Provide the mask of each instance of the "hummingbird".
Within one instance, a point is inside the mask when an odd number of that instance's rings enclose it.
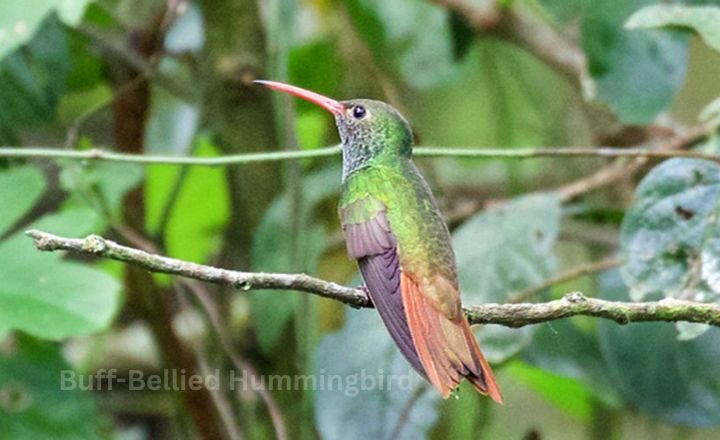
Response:
[[[275,81],[255,80],[256,84],[293,95],[320,106],[334,116],[342,145],[342,192],[338,210],[349,256],[356,260],[368,295],[395,343],[414,369],[427,380],[446,398],[457,388],[464,377],[481,393],[500,403],[503,399],[490,367],[480,350],[462,308],[455,258],[448,227],[442,217],[429,186],[411,159],[413,136],[407,120],[392,106],[380,101],[365,99],[338,101],[311,91]]]

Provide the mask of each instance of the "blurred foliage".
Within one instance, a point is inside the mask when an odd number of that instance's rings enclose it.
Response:
[[[220,71],[231,107],[266,91],[248,88],[247,81],[262,73],[341,99],[362,96],[390,101],[410,119],[419,144],[476,147],[591,146],[610,125],[621,125],[619,145],[651,144],[626,133],[640,130],[652,137],[701,118],[711,127],[720,127],[718,72],[718,1],[586,0],[467,1],[488,16],[486,33],[462,12],[421,0],[332,2],[320,0],[227,1],[220,22],[208,22],[206,11],[219,1],[41,0],[0,4],[0,144],[114,149],[117,120],[127,118],[142,126],[145,154],[217,156],[228,147],[214,132],[214,121],[242,121],[248,114],[226,115],[208,101],[209,75]],[[98,233],[135,246],[146,243],[173,257],[255,271],[304,272],[351,286],[358,283],[353,263],[347,260],[334,206],[341,187],[338,159],[308,159],[297,169],[279,164],[278,197],[254,212],[260,220],[246,249],[233,245],[230,224],[251,207],[234,189],[237,169],[40,160],[0,159],[0,438],[190,438],[196,433],[176,393],[60,390],[60,371],[93,373],[117,367],[120,374],[161,368],[148,326],[122,298],[127,286],[120,266],[88,258],[35,251],[23,231],[32,227],[72,237]],[[185,318],[159,322],[190,344],[208,367],[234,372],[246,362],[262,374],[326,381],[306,391],[271,389],[292,438],[653,438],[717,438],[720,419],[719,329],[699,325],[654,323],[625,326],[598,320],[575,318],[519,329],[484,326],[476,333],[495,368],[507,401],[505,406],[492,405],[464,384],[453,398],[443,402],[407,365],[372,310],[356,311],[296,292],[255,292],[228,297],[213,287],[187,301],[186,286],[158,276],[176,308],[156,315]],[[534,299],[551,299],[573,289],[614,301],[678,298],[718,302],[718,164],[677,158],[643,170],[643,180],[629,178],[569,202],[551,190],[590,175],[609,162],[590,158],[547,158],[527,161],[418,160],[451,223],[464,303],[504,302],[562,272],[619,253],[624,261],[619,271],[587,275],[535,293]],[[581,89],[526,50],[492,29],[494,16],[516,8],[569,40],[587,59],[589,77],[576,79]],[[274,95],[267,122],[286,142],[308,150],[338,143],[331,117],[311,104]],[[248,438],[273,436],[273,426],[262,399],[250,390],[223,395],[233,403],[226,408]],[[243,26],[258,13],[266,34],[242,46],[259,52],[233,52],[234,42],[207,38],[219,26]],[[124,112],[124,99],[143,89],[149,96],[146,116]],[[128,230],[124,224],[129,202],[145,218],[144,230]],[[161,29],[156,52],[144,58],[142,43],[154,25]],[[225,336],[212,334],[207,312],[193,309],[205,300],[214,305],[213,325],[221,325]],[[135,84],[121,83],[123,66],[143,72]],[[717,132],[696,146],[704,151],[719,152]],[[207,50],[228,50],[216,65],[205,65]],[[127,197],[134,187],[142,191],[140,199]],[[237,352],[229,362],[228,346]]]
[[[606,102],[623,122],[640,124],[649,123],[658,113],[672,103],[674,97],[684,80],[687,61],[687,36],[671,32],[631,32],[623,31],[623,25],[633,11],[651,2],[647,0],[614,0],[610,1],[592,0],[586,6],[582,23],[582,35],[583,47],[588,57],[589,69],[596,85],[598,98]]]
[[[347,438],[351,439],[388,438],[395,434],[396,438],[412,439],[425,437],[436,419],[436,406],[440,399],[413,370],[397,349],[382,325],[377,315],[367,310],[349,315],[343,329],[325,337],[315,352],[313,373],[329,383],[315,393],[316,418],[322,438]],[[409,400],[414,401],[413,410],[405,421],[400,417]],[[334,379],[335,385],[329,385]]]
[[[556,264],[552,249],[558,234],[561,213],[559,199],[554,194],[537,194],[523,197],[496,208],[491,208],[472,217],[456,230],[453,237],[462,292],[466,304],[508,302],[512,294],[542,283],[555,272]],[[522,329],[510,329],[498,326],[483,326],[477,334],[482,343],[483,350],[490,361],[499,363],[505,361],[518,353],[532,341],[533,326]]]
[[[638,328],[616,326],[606,322],[599,322],[598,335],[606,378],[626,403],[660,419],[688,426],[717,426],[720,401],[720,378],[712,368],[705,367],[717,364],[720,355],[718,340],[720,332],[714,328],[698,338],[688,342],[678,340],[677,335],[671,326],[654,323],[649,323]],[[628,300],[627,290],[616,273],[611,272],[600,277],[600,284],[605,297],[612,300]]]
[[[670,27],[685,27],[694,31],[713,49],[720,51],[720,28],[716,25],[720,19],[720,7],[712,6],[688,6],[654,5],[642,9],[634,13],[627,21],[626,27],[630,29],[643,28]]]
[[[0,198],[8,202],[3,211],[9,221],[4,226],[0,224],[0,234],[10,233],[0,244],[0,265],[7,274],[0,288],[0,334],[12,329],[17,329],[39,337],[56,340],[97,331],[107,327],[111,322],[119,306],[119,283],[112,277],[96,269],[78,263],[63,261],[59,255],[43,254],[28,248],[27,239],[21,231],[8,230],[9,226],[22,217],[36,202],[45,184],[42,174],[34,168],[23,166],[0,172]],[[35,228],[73,236],[88,234],[100,227],[98,216],[93,209],[71,207],[42,217],[26,226],[28,229]],[[27,188],[27,192],[17,190]],[[14,200],[22,196],[19,202]]]
[[[3,438],[10,440],[35,439],[83,439],[98,438],[109,423],[98,412],[92,394],[86,391],[94,387],[106,387],[106,382],[101,385],[78,381],[77,376],[70,365],[64,360],[58,344],[37,340],[27,336],[22,336],[17,339],[15,347],[9,352],[0,353],[0,424],[3,428]]]

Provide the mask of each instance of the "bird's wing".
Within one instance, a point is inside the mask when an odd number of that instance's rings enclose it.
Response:
[[[398,244],[387,217],[385,204],[370,196],[365,196],[339,209],[349,255],[357,260],[370,297],[394,340],[414,368],[424,376],[446,397],[457,387],[462,377],[467,377],[477,390],[502,403],[502,398],[491,371],[479,348],[461,307],[459,291],[456,284],[442,275],[436,274],[431,279],[418,277],[407,264],[403,264],[398,253]]]
[[[396,240],[390,229],[384,204],[368,195],[340,209],[340,215],[346,240],[348,254],[357,261],[370,298],[394,341],[408,361],[422,376],[427,377],[414,346],[403,304],[403,299],[400,289],[400,267],[397,251]]]

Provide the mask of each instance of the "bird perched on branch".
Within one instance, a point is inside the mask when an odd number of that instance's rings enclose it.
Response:
[[[393,339],[410,364],[446,398],[466,377],[478,391],[501,403],[503,399],[489,365],[482,354],[462,309],[455,260],[449,232],[428,185],[412,161],[412,133],[406,120],[395,108],[383,102],[364,99],[337,101],[313,92],[279,82],[258,80],[257,84],[294,95],[320,106],[334,115],[342,143],[343,164],[342,191],[339,212],[349,255],[357,261],[369,296]]]

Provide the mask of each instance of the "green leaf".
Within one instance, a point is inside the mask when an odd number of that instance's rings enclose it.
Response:
[[[291,215],[287,196],[283,195],[273,203],[266,213],[258,227],[253,244],[252,257],[253,270],[281,272],[297,271],[298,267],[292,267],[291,256],[291,246],[292,240],[290,226],[288,220]],[[325,246],[326,240],[324,228],[320,225],[309,226],[313,208],[321,201],[340,191],[340,171],[334,167],[318,172],[303,179],[303,199],[300,213],[301,225],[297,246],[302,250],[300,271],[314,273]],[[251,307],[259,344],[263,352],[270,353],[275,348],[283,329],[291,317],[298,303],[298,297],[292,294],[279,296],[268,291],[256,291],[251,294]]]
[[[457,260],[460,283],[465,305],[480,304],[490,302],[501,303],[506,302],[510,294],[542,283],[555,272],[556,263],[552,250],[558,234],[561,213],[559,200],[555,194],[535,194],[513,200],[505,205],[485,211],[471,218],[455,232],[453,239]],[[484,352],[491,361],[500,362],[517,353],[531,341],[533,328],[529,327],[519,330],[512,330],[498,326],[482,326],[479,333]]]
[[[599,344],[594,333],[580,328],[573,319],[565,319],[539,326],[531,345],[523,351],[523,360],[547,372],[575,381],[573,387],[583,384],[585,388],[584,392],[577,394],[589,394],[592,398],[613,406],[618,406],[618,399],[603,373],[606,367],[601,354]],[[530,380],[529,384],[543,394],[540,388],[547,389],[543,384]],[[578,415],[584,417],[589,414],[584,412]],[[556,395],[561,398],[563,394],[557,391]]]
[[[11,351],[0,351],[0,425],[3,431],[3,438],[8,440],[33,438],[38,439],[91,439],[100,438],[101,421],[92,394],[79,388],[78,376],[64,360],[58,344],[37,341],[27,337],[18,337],[15,349]],[[64,376],[66,382],[61,381]]]
[[[634,124],[647,124],[661,111],[670,105],[683,82],[687,65],[687,35],[659,31],[635,32],[624,29],[623,24],[633,11],[651,2],[651,0],[590,0],[586,6],[582,24],[582,45],[588,59],[589,71],[596,85],[598,99],[607,103],[623,122]]]
[[[344,71],[343,62],[337,40],[333,38],[329,38],[315,41],[292,48],[288,55],[288,73],[290,80],[293,84],[300,84],[307,89],[332,96],[340,92]],[[313,104],[303,100],[297,100],[296,105],[300,113],[309,112],[323,116],[327,120],[327,113]],[[308,65],[314,68],[308,69]]]
[[[340,331],[326,335],[315,351],[313,377],[319,382],[314,394],[316,423],[322,438],[365,439],[383,439],[391,437],[408,402],[416,392],[421,392],[408,413],[397,438],[404,439],[426,438],[437,417],[437,405],[440,399],[438,394],[427,386],[402,356],[374,311],[360,310],[347,312],[346,326]],[[417,387],[428,387],[424,391]]]
[[[555,405],[564,412],[584,421],[589,421],[592,411],[591,405],[593,396],[589,388],[577,380],[568,377],[555,374],[528,365],[521,362],[514,362],[508,366],[509,371],[518,381],[523,382],[544,398]]]
[[[665,297],[680,297],[702,301],[717,301],[720,294],[720,231],[718,224],[720,193],[720,165],[707,161],[681,158],[666,161],[655,168],[643,179],[636,191],[636,201],[628,211],[623,221],[620,238],[622,255],[625,261],[622,270],[622,275],[631,290],[631,297],[635,300],[641,300],[651,295],[661,295]]]
[[[18,128],[30,126],[39,122],[48,122],[52,120],[61,93],[65,90],[67,79],[71,71],[72,63],[65,29],[55,14],[51,14],[44,21],[27,45],[0,59],[0,96],[0,139],[15,141],[17,136],[15,132]]]
[[[92,333],[107,328],[120,306],[120,285],[115,279],[103,272],[87,265],[62,260],[59,254],[38,252],[32,245],[32,241],[21,232],[0,243],[0,266],[6,274],[0,287],[0,327],[20,330],[41,338],[57,340],[72,336]],[[41,219],[29,226],[53,233],[75,236],[89,233],[98,220],[95,213],[88,209],[64,211]]]
[[[598,329],[601,352],[606,365],[603,375],[628,405],[665,422],[700,427],[720,425],[720,376],[716,367],[720,362],[720,329],[714,328],[692,341],[679,341],[671,325],[664,323],[646,323],[628,326],[621,326],[606,320],[599,320]],[[625,301],[629,300],[627,291],[616,271],[612,271],[600,277],[604,298],[612,300]]]
[[[32,166],[22,166],[0,171],[0,214],[0,237],[36,204],[44,189],[45,185],[44,177],[41,172]]]
[[[706,44],[716,50],[720,52],[720,7],[712,6],[655,5],[642,8],[635,12],[627,21],[625,25],[627,29],[643,29],[672,26],[689,28],[700,36]]]
[[[200,262],[207,261],[211,253],[219,248],[222,237],[222,230],[228,219],[230,212],[225,170],[221,168],[190,167],[183,179],[168,221],[164,237],[168,254],[181,259]],[[159,225],[161,215],[172,198],[172,193],[176,179],[181,178],[180,168],[158,167],[149,167],[146,188],[147,221],[150,230],[156,231]],[[217,149],[208,139],[199,139],[196,149],[196,155],[213,157],[219,154]]]
[[[0,6],[0,59],[8,53],[26,42],[34,33],[36,28],[51,11],[55,11],[64,22],[71,25],[77,23],[80,19],[85,7],[89,0],[32,0],[34,1],[5,2]]]
[[[374,53],[376,62],[399,75],[406,82],[414,88],[426,88],[446,79],[452,74],[453,61],[453,50],[449,26],[448,13],[445,9],[422,2],[411,0],[401,0],[380,2],[371,0],[353,0],[348,3],[351,18],[355,24],[355,29]]]

